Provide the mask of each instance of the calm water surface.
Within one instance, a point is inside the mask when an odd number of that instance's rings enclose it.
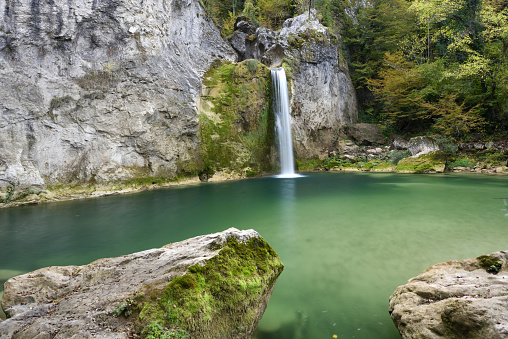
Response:
[[[127,195],[0,210],[0,285],[11,276],[51,265],[81,265],[102,257],[117,256],[160,246],[195,236],[220,231],[232,227],[257,230],[279,254],[285,265],[255,338],[331,338],[335,333],[339,338],[392,339],[400,337],[388,314],[388,299],[395,288],[431,265],[445,260],[469,258],[500,250],[507,250],[508,218],[504,201],[494,198],[508,198],[508,178],[465,175],[419,175],[322,173],[291,179],[264,178],[144,192]]]

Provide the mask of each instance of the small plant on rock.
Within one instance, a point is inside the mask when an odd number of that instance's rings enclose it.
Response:
[[[123,315],[127,317],[131,315],[132,315],[132,307],[134,303],[134,301],[130,299],[124,299],[120,304],[112,313],[114,315]]]

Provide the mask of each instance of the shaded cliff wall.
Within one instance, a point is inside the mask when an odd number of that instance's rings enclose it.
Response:
[[[198,142],[198,116],[197,103],[201,90],[201,78],[215,59],[236,60],[236,55],[205,14],[197,0],[146,0],[141,2],[129,0],[100,1],[0,0],[0,139],[0,188],[10,185],[31,186],[76,181],[110,181],[142,176],[170,175],[195,169],[194,151]]]

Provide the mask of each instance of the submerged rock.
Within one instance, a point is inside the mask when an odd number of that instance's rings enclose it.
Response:
[[[390,298],[390,306],[389,311],[394,322],[403,338],[454,339],[468,338],[473,339],[499,339],[508,337],[508,251],[502,251],[495,253],[461,261],[449,261],[429,267],[420,275],[411,279],[404,285],[398,287]]]
[[[231,228],[223,232],[197,237],[162,247],[115,258],[101,259],[83,266],[49,267],[9,279],[5,284],[2,306],[9,319],[0,323],[0,338],[10,338],[15,334],[21,338],[92,338],[128,338],[142,334],[149,335],[158,332],[169,337],[188,334],[193,338],[250,338],[263,314],[277,278],[284,268],[274,250],[253,230],[241,231]]]
[[[444,172],[446,164],[446,156],[443,152],[439,151],[434,151],[436,152],[425,153],[421,155],[414,157],[405,158],[399,161],[395,170],[400,173],[439,173]]]

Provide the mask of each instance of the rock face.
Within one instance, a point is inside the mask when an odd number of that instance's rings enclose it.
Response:
[[[249,35],[242,31],[236,31],[232,41],[235,50],[239,51],[240,58],[255,58],[264,63],[269,67],[284,66],[288,74],[288,79],[291,83],[291,99],[292,123],[294,146],[296,157],[301,159],[326,157],[327,151],[336,142],[339,129],[345,124],[351,124],[357,122],[357,108],[355,92],[348,73],[347,64],[341,54],[338,39],[329,32],[317,19],[315,11],[311,11],[310,19],[308,13],[286,20],[281,31],[277,33],[265,28],[258,28],[255,35]]]
[[[377,126],[373,124],[363,123],[359,123],[357,124],[347,125],[346,131],[347,135],[353,139],[357,144],[361,145],[384,144],[385,140],[381,132]]]
[[[89,0],[75,2],[0,0],[0,185],[38,186],[71,181],[109,181],[144,176],[175,174],[195,167],[194,154],[198,140],[197,102],[201,91],[201,77],[215,59],[236,60],[236,54],[222,38],[197,1],[191,0],[149,0],[145,1],[119,0],[100,2]]]
[[[418,136],[420,137],[411,138],[408,143],[408,151],[412,156],[417,155],[425,154],[439,150],[439,146],[432,138],[428,137]]]
[[[462,338],[499,339],[508,337],[508,251],[502,251],[496,253],[462,261],[450,261],[431,266],[418,276],[409,280],[406,284],[398,287],[390,298],[390,313],[393,320],[403,338],[456,339]]]
[[[9,318],[0,323],[0,338],[11,338],[15,333],[18,338],[132,338],[142,333],[146,335],[165,334],[168,338],[187,334],[194,338],[250,338],[266,307],[277,277],[282,272],[283,266],[274,250],[253,230],[242,231],[232,228],[223,232],[194,238],[162,247],[115,258],[101,259],[84,266],[50,267],[12,278],[5,283],[2,307]]]

